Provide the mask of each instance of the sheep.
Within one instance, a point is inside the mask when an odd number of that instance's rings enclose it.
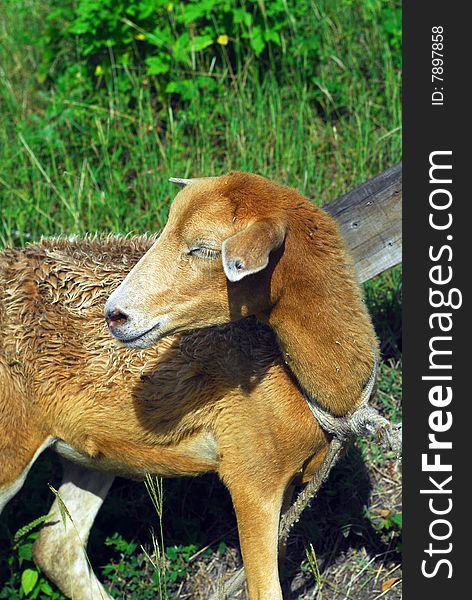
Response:
[[[250,173],[234,172],[224,176],[181,181],[185,186],[177,195],[172,205],[167,223],[159,238],[106,301],[105,315],[111,334],[127,348],[148,349],[167,335],[198,328],[244,322],[244,318],[253,317],[272,331],[283,357],[308,405],[318,414],[327,415],[326,423],[352,415],[363,406],[375,380],[378,358],[378,342],[351,263],[335,222],[326,212],[311,203],[295,190]],[[250,598],[282,598],[277,573],[277,531],[280,508],[288,479],[271,477],[258,487],[239,472],[235,471],[221,473],[234,499]],[[270,429],[275,441],[284,435],[283,427],[264,421],[257,429],[265,433]],[[298,422],[299,414],[294,412],[289,420]],[[282,400],[278,392],[272,410]]]
[[[277,531],[281,502],[295,480],[306,481],[318,470],[326,455],[331,437],[320,428],[285,362],[272,329],[254,317],[226,323],[240,314],[226,314],[221,325],[200,328],[203,318],[191,325],[192,331],[170,334],[144,349],[127,348],[110,335],[103,316],[103,305],[136,263],[160,241],[157,237],[48,239],[21,249],[6,249],[0,255],[0,509],[19,491],[35,459],[48,447],[64,458],[64,479],[58,491],[75,524],[64,529],[58,498],[54,501],[49,518],[34,545],[33,556],[38,565],[66,596],[81,600],[111,598],[88,565],[84,549],[96,515],[116,475],[142,480],[147,472],[169,476],[193,476],[208,472],[217,472],[230,491],[237,517],[240,537],[252,600],[281,598],[277,564]],[[206,276],[212,277],[212,269],[205,268]],[[202,269],[208,259],[200,257]],[[185,292],[180,300],[192,297]]]
[[[199,180],[187,186],[176,196],[166,225],[159,238],[106,302],[105,311],[111,333],[128,348],[147,348],[165,335],[194,328],[223,324],[253,315],[273,329],[287,363],[304,392],[335,416],[346,415],[359,404],[364,386],[371,376],[377,355],[377,340],[350,261],[335,222],[326,212],[312,204],[296,191],[252,174],[235,172],[225,176]]]

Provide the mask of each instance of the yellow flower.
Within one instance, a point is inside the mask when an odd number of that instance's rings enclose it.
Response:
[[[146,36],[142,33],[138,33],[134,35],[134,38],[141,41],[146,39]]]
[[[97,65],[94,72],[95,76],[100,76],[103,72],[103,70],[101,66],[99,65]]]
[[[166,8],[168,12],[172,12],[174,7],[173,3],[168,3],[166,6]]]
[[[221,34],[223,35],[219,35],[216,41],[217,41],[217,43],[224,46],[228,45],[229,41],[229,38],[227,34]]]

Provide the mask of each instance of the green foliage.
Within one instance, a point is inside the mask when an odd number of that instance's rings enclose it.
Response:
[[[170,547],[166,548],[166,555],[168,562],[166,570],[166,574],[170,581],[174,584],[185,578],[188,571],[188,560],[196,553],[198,549],[196,545],[191,544],[186,546],[182,545]],[[209,555],[211,552],[206,551]]]
[[[372,523],[375,530],[379,532],[380,536],[391,543],[394,541],[397,550],[400,554],[402,550],[402,513],[393,510],[381,509],[374,512],[365,511],[366,513]]]
[[[152,78],[155,91],[159,97],[174,93],[189,100],[199,91],[212,92],[217,85],[211,75],[216,65],[228,65],[236,68],[251,55],[259,57],[270,44],[281,46],[279,31],[287,27],[288,19],[284,3],[280,0],[271,3],[269,10],[263,10],[263,4],[250,0],[244,3],[227,0],[194,0],[172,3],[165,0],[81,0],[77,3],[66,2],[55,8],[47,17],[47,28],[37,41],[42,53],[40,73],[43,82],[49,74],[54,75],[56,56],[60,48],[76,46],[80,63],[87,66],[89,75],[100,79],[113,77],[123,91],[129,91],[130,83],[125,71],[138,68]],[[64,63],[58,69],[67,73],[71,66]],[[189,80],[186,72],[203,73]]]
[[[149,76],[154,92],[162,102],[166,96],[176,95],[185,100],[192,100],[202,93],[214,93],[219,73],[228,72],[233,76],[253,64],[261,75],[275,65],[279,79],[289,81],[288,71],[303,68],[309,82],[315,86],[317,99],[326,110],[339,110],[347,104],[346,81],[350,75],[348,62],[337,56],[336,48],[325,34],[327,29],[336,27],[331,18],[334,3],[325,0],[316,4],[309,0],[273,0],[267,3],[256,0],[193,0],[170,2],[162,0],[66,0],[52,9],[46,18],[47,26],[36,41],[42,55],[37,77],[41,80],[65,78],[68,87],[83,92],[85,78],[88,86],[114,85],[120,92],[134,96],[132,78]],[[361,4],[340,0],[337,7],[360,35],[356,42],[361,47],[370,41],[362,33],[365,28],[378,29],[385,41],[395,51],[395,66],[400,67],[401,21],[400,3],[383,0],[370,0]],[[359,54],[359,67],[368,76],[372,69],[371,64]],[[60,57],[66,48],[76,56],[73,63]]]
[[[49,515],[43,515],[20,528],[15,534],[13,538],[13,544],[14,549],[20,546],[26,535],[43,523],[51,516]]]
[[[21,527],[13,536],[12,553],[8,556],[6,563],[11,575],[0,591],[0,599],[11,600],[19,600],[25,598],[33,600],[65,600],[64,596],[53,589],[50,583],[33,563],[32,552],[33,543],[39,534],[35,529],[47,519],[49,515],[44,515]]]
[[[127,541],[118,531],[105,538],[105,545],[113,550],[114,556],[101,569],[102,576],[107,585],[117,597],[135,597],[141,600],[151,600],[157,597],[168,598],[188,576],[189,562],[198,551],[200,557],[210,556],[212,552],[210,548],[201,549],[196,544],[168,546],[165,550],[165,558],[162,564],[156,562],[144,549],[140,549],[135,541]],[[8,556],[7,565],[10,571],[10,576],[0,591],[0,599],[11,600],[31,599],[46,600],[65,600],[64,596],[53,588],[51,584],[34,564],[32,557],[32,546],[39,533],[34,529],[48,517],[46,515],[22,527],[13,537],[14,543],[12,547],[13,552]],[[226,548],[225,543],[221,543],[217,551],[222,555]]]
[[[159,597],[164,598],[172,597],[172,594],[187,577],[190,559],[197,553],[198,549],[196,544],[168,546],[165,550],[165,561],[158,561],[155,556],[150,556],[144,549],[140,550],[135,542],[126,540],[116,531],[112,536],[106,538],[105,544],[113,548],[118,555],[118,560],[112,560],[102,568],[102,572],[110,588],[119,598],[125,592],[143,600]],[[149,577],[143,579],[143,569],[152,569]],[[212,550],[208,548],[200,552],[200,556],[210,555]]]

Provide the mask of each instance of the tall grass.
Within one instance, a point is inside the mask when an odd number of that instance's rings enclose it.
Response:
[[[0,153],[0,245],[21,244],[40,236],[91,231],[136,232],[159,229],[165,221],[169,201],[175,191],[167,181],[169,176],[212,175],[234,169],[254,171],[296,187],[318,203],[325,203],[400,159],[400,75],[397,67],[398,53],[390,48],[380,24],[384,2],[377,0],[365,4],[378,5],[377,12],[370,10],[369,17],[346,1],[314,1],[305,26],[318,30],[327,59],[321,62],[316,82],[308,78],[304,69],[276,63],[264,74],[254,62],[235,73],[228,67],[212,73],[218,84],[216,93],[196,96],[191,103],[176,104],[173,100],[157,105],[148,77],[130,70],[125,73],[133,87],[134,104],[117,91],[118,83],[112,76],[101,91],[85,101],[78,92],[70,95],[64,87],[37,83],[38,51],[23,31],[40,31],[50,1],[1,0],[3,17],[0,23]],[[333,107],[330,87],[339,80],[345,100],[343,107]],[[69,48],[69,54],[58,56],[57,60],[73,63],[74,55]],[[189,71],[185,77],[198,77],[197,71]]]

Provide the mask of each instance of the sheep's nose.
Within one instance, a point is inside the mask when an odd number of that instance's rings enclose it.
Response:
[[[124,313],[119,310],[112,310],[106,312],[105,318],[109,328],[112,329],[124,323],[128,320],[128,316]]]

